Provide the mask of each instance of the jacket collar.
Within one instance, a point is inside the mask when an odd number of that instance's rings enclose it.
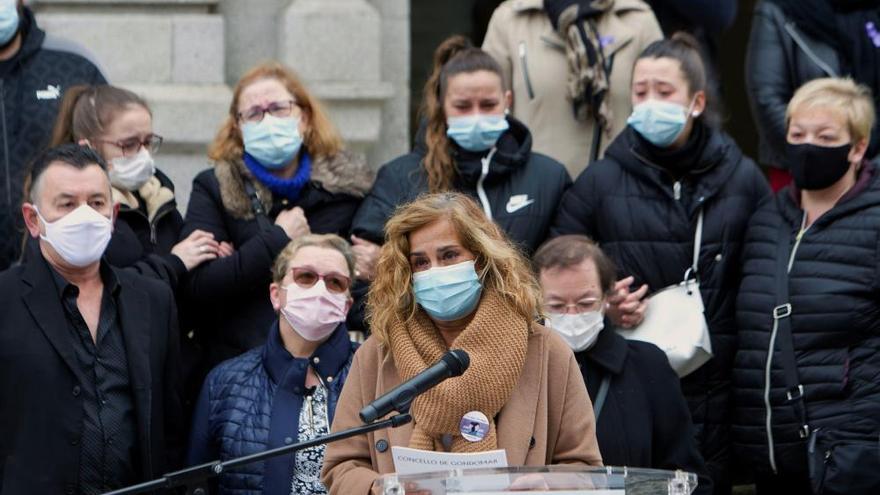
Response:
[[[859,173],[856,183],[853,188],[842,197],[834,207],[816,220],[811,228],[820,228],[840,218],[866,208],[880,205],[880,174],[877,169],[877,165],[872,162],[866,161]],[[800,205],[800,195],[793,183],[776,194],[777,205],[784,219],[794,228],[799,228],[802,221],[803,211]]]
[[[611,325],[609,320],[605,319],[605,327],[600,333],[594,346],[587,350],[577,353],[578,360],[586,359],[594,363],[614,375],[618,375],[622,373],[628,352],[628,345],[625,339],[617,333],[615,328]]]
[[[599,31],[602,36],[604,56],[609,57],[639,35],[637,28],[620,19],[621,15],[628,11],[650,11],[650,7],[639,0],[615,0],[610,12],[614,15],[604,15],[599,21]],[[543,0],[513,0],[512,9],[515,13],[527,13],[533,11],[544,11]],[[564,48],[566,42],[554,31],[547,41],[554,45]]]
[[[740,164],[742,154],[738,147],[721,131],[708,127],[705,131],[711,133],[703,149],[697,168],[686,175],[684,180],[693,182],[695,197],[702,197],[706,202],[723,188]],[[656,185],[672,198],[672,176],[667,170],[652,162],[645,147],[641,143],[634,129],[628,125],[613,141],[606,152],[606,156],[612,158],[626,171]],[[698,204],[694,202],[694,209]]]
[[[14,58],[21,60],[31,56],[40,49],[46,36],[45,32],[38,27],[33,13],[30,8],[24,7],[22,10],[21,27],[22,41],[21,48]]]
[[[347,328],[344,323],[339,324],[329,338],[317,348],[309,358],[295,358],[284,346],[280,336],[280,328],[277,319],[270,330],[268,339],[263,351],[262,360],[270,378],[278,387],[296,393],[296,388],[300,387],[298,395],[304,394],[306,373],[310,365],[325,385],[333,382],[348,362],[351,351],[351,345]]]
[[[136,193],[112,187],[113,201],[119,203],[122,211],[140,210],[142,201],[144,206],[147,219],[151,222],[160,212],[176,207],[176,201],[174,195],[174,188],[169,178],[157,169],[155,175],[148,180]]]
[[[500,136],[496,145],[496,150],[490,163],[486,182],[491,183],[500,178],[508,176],[514,171],[526,165],[531,154],[532,142],[531,133],[523,123],[511,116],[508,116],[509,129]],[[462,149],[451,138],[452,154],[458,169],[458,183],[474,188],[482,172],[482,160],[489,155],[490,151],[474,152]]]
[[[376,173],[367,165],[363,155],[341,150],[332,157],[315,157],[312,163],[312,171],[310,180],[303,189],[304,198],[308,189],[320,189],[333,194],[347,194],[361,199],[371,189]],[[255,179],[241,158],[227,161],[223,160],[214,163],[214,172],[218,182],[223,206],[233,217],[246,220],[254,219],[251,202],[246,192],[245,180],[251,180],[266,212],[273,211],[273,196],[267,187]]]

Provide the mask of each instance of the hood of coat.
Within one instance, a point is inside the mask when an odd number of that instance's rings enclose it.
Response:
[[[737,167],[743,158],[742,152],[731,138],[719,130],[706,126],[705,130],[709,135],[694,168],[686,174],[684,180],[693,183],[695,196],[701,196],[707,199],[718,192],[735,172]],[[606,159],[611,159],[620,165],[624,170],[665,190],[670,190],[670,186],[674,181],[672,174],[662,167],[652,162],[648,149],[632,127],[627,126],[610,145],[606,152]]]
[[[313,160],[310,180],[306,187],[315,187],[332,194],[345,194],[362,199],[369,191],[375,179],[375,173],[368,165],[362,155],[341,149],[335,156],[318,158]],[[245,188],[245,178],[251,180],[266,211],[271,211],[274,197],[267,187],[255,179],[242,160],[238,159],[234,161],[221,161],[214,164],[215,174],[219,184],[221,197],[224,207],[233,217],[248,220],[254,217],[250,201]]]
[[[22,42],[20,50],[15,56],[15,59],[22,60],[39,51],[46,36],[45,32],[38,27],[33,13],[29,7],[22,8],[22,15],[20,21],[20,30],[22,34]]]
[[[490,183],[507,176],[514,171],[526,165],[531,155],[532,141],[531,133],[522,122],[508,115],[509,129],[500,136],[496,145],[496,150],[492,157],[488,173],[485,180]],[[490,151],[474,152],[463,149],[450,139],[452,157],[455,161],[458,171],[456,184],[459,188],[474,187],[482,174],[482,159],[489,155]],[[419,161],[423,160],[427,152],[425,141],[425,123],[423,120],[416,137],[413,153],[419,156]]]

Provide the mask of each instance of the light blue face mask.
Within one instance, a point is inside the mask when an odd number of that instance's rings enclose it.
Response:
[[[302,138],[298,130],[299,118],[293,117],[279,118],[267,113],[259,123],[249,122],[241,126],[245,151],[252,156],[264,167],[268,169],[280,169],[289,164],[301,147],[302,143]]]
[[[0,0],[0,45],[5,45],[15,36],[18,31],[20,20],[16,0]]]
[[[488,150],[494,146],[499,138],[509,127],[505,114],[477,114],[468,116],[452,117],[447,118],[447,136],[455,141],[458,145],[467,150],[477,152]]]
[[[479,278],[475,270],[475,261],[467,261],[453,265],[444,267],[437,267],[413,274],[413,290],[416,301],[432,318],[441,321],[453,321],[469,315],[476,307],[479,302],[482,288]]]
[[[672,144],[681,133],[687,123],[689,110],[676,103],[654,100],[647,100],[635,106],[627,122],[631,126],[643,137],[656,146],[665,148]]]

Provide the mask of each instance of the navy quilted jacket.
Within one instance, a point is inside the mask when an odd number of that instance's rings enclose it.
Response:
[[[196,406],[187,461],[189,465],[239,457],[297,442],[299,415],[305,393],[305,378],[308,365],[314,369],[328,391],[328,411],[331,421],[357,345],[349,340],[347,328],[342,323],[309,359],[292,357],[282,345],[277,321],[272,327],[266,344],[220,364],[208,375]],[[264,493],[281,494],[290,493],[294,466],[294,455],[289,455],[228,470],[218,480],[218,493],[223,494],[247,495]]]
[[[690,408],[700,449],[717,486],[724,486],[729,439],[730,377],[736,341],[735,300],[739,277],[741,247],[748,219],[761,199],[770,194],[769,186],[754,162],[743,154],[732,139],[722,132],[706,127],[707,137],[699,157],[688,172],[679,179],[651,160],[651,152],[646,143],[631,127],[627,127],[610,145],[604,158],[590,165],[563,196],[550,236],[581,234],[596,240],[617,266],[621,277],[634,276],[636,287],[646,283],[654,291],[680,282],[692,261],[695,228],[700,207],[704,209],[703,238],[699,258],[701,288],[714,356],[707,364],[682,380],[682,388]]]
[[[789,275],[789,290],[792,309],[790,320],[799,379],[804,386],[808,422],[812,428],[835,429],[858,435],[870,435],[875,443],[880,425],[880,175],[873,165],[866,165],[860,176],[863,191],[844,199],[813,223],[802,236],[797,246]],[[734,376],[736,405],[735,446],[743,460],[759,472],[769,472],[771,448],[778,472],[806,474],[805,442],[799,438],[799,422],[792,405],[786,401],[784,378],[777,343],[773,352],[769,353],[773,325],[771,313],[776,303],[777,241],[781,224],[786,225],[788,245],[793,250],[804,214],[789,188],[764,201],[749,224],[744,251],[743,277],[737,303],[737,319],[739,327],[739,347],[735,360]],[[769,410],[765,404],[765,393],[769,394]],[[770,380],[766,380],[768,357]]]

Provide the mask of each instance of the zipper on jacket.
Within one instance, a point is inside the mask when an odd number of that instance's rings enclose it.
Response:
[[[673,196],[676,201],[679,201],[681,198],[681,182],[677,180],[677,181],[674,182],[673,187]]]
[[[492,209],[483,185],[484,181],[488,174],[491,161],[498,148],[493,147],[489,154],[481,160],[482,167],[481,174],[477,182],[476,188],[478,197],[489,220],[493,220]]]
[[[525,42],[522,40],[519,44],[518,49],[521,66],[526,89],[530,99],[534,99],[534,93],[529,74],[527,65],[526,46]]]
[[[774,474],[778,472],[775,457],[775,450],[772,429],[772,410],[770,402],[770,381],[773,357],[778,329],[778,320],[774,315],[773,324],[765,368],[764,379],[765,382],[763,395],[766,413],[765,418],[765,429],[767,434],[768,444],[768,458]],[[806,231],[806,211],[803,216],[801,226],[796,238],[795,243],[789,258],[787,272],[790,272],[798,249],[802,239]]]
[[[0,79],[0,121],[2,121],[2,125],[3,141],[5,175],[7,198],[7,204],[12,207],[11,176],[9,160],[9,154],[7,128],[5,102],[5,79]]]

